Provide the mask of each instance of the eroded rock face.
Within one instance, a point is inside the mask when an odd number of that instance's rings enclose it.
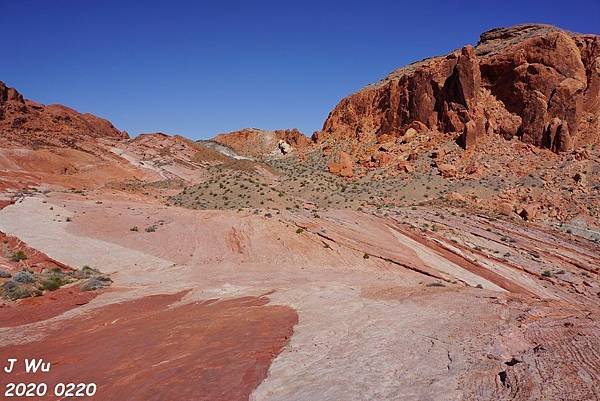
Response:
[[[62,105],[44,105],[25,99],[16,89],[7,87],[4,83],[0,81],[0,131],[2,135],[0,139],[4,139],[14,144],[20,144],[30,146],[74,146],[77,142],[92,138],[100,138],[120,140],[128,138],[127,133],[118,130],[108,121],[90,114],[83,114]]]
[[[407,66],[393,72],[384,79],[342,100],[330,114],[316,140],[335,139],[363,140],[372,136],[389,135],[399,137],[414,123],[426,126],[428,130],[459,133],[462,147],[469,148],[475,146],[479,137],[488,134],[500,135],[507,139],[517,136],[524,142],[562,152],[584,144],[595,143],[599,141],[600,89],[600,37],[595,35],[575,35],[547,25],[521,25],[515,27],[491,30],[481,35],[481,40],[476,47],[467,46],[446,56],[427,59]]]
[[[277,130],[271,131],[254,128],[247,128],[241,130],[217,135],[213,140],[229,147],[234,150],[237,154],[249,157],[262,157],[270,154],[275,151],[285,154],[290,152],[294,149],[302,149],[312,144],[309,138],[302,134],[299,130],[295,129]]]

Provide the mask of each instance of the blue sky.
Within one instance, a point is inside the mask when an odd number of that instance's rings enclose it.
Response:
[[[407,2],[397,1],[222,1],[217,2],[185,1],[124,1],[0,0],[2,35],[0,79],[21,91],[25,97],[44,103],[60,103],[110,119],[119,128],[132,134],[161,131],[180,134],[193,138],[208,138],[217,133],[248,127],[272,129],[297,127],[309,135],[320,128],[328,113],[341,98],[380,78],[401,65],[430,56],[444,53],[468,43],[475,44],[481,32],[495,27],[527,22],[551,23],[573,31],[600,34],[600,1],[528,1],[448,2],[424,0]]]

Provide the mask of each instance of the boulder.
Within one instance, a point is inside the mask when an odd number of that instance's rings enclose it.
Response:
[[[469,120],[465,125],[462,134],[461,140],[461,144],[464,149],[468,149],[472,148],[476,145],[478,134],[477,124],[473,120]]]
[[[397,165],[397,169],[402,172],[408,173],[412,173],[414,171],[414,167],[407,161],[399,161]]]
[[[289,144],[283,140],[279,140],[278,144],[278,148],[281,153],[285,155],[289,153],[293,150],[293,147]]]
[[[482,168],[481,164],[476,161],[470,161],[465,168],[465,173],[469,175],[477,174],[477,173],[481,172]]]
[[[506,202],[500,202],[497,207],[498,214],[499,213],[503,215],[508,216],[513,215],[514,211],[514,205],[510,203]]]
[[[351,157],[348,153],[341,151],[337,156],[338,161],[330,160],[331,161],[327,164],[328,170],[331,173],[339,176],[348,178],[353,176],[354,163]]]
[[[372,161],[374,161],[378,167],[382,167],[387,165],[392,161],[392,157],[389,153],[385,152],[376,152],[372,157]]]
[[[442,163],[437,165],[438,170],[442,176],[442,177],[447,178],[449,178],[456,177],[457,173],[457,171],[456,167],[450,164]]]
[[[467,202],[467,198],[463,195],[457,192],[451,192],[446,195],[446,199],[450,201],[463,202]]]
[[[418,135],[418,133],[416,129],[412,128],[408,128],[405,132],[402,138],[402,142],[407,143],[409,142]]]
[[[529,204],[522,207],[518,213],[521,218],[526,221],[531,221],[535,220],[536,217],[538,212],[538,206],[533,204]]]

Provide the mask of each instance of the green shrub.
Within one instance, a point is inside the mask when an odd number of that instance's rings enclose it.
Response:
[[[20,250],[15,252],[11,255],[11,260],[15,262],[19,262],[20,261],[25,260],[28,258],[24,251]]]
[[[43,290],[54,291],[60,288],[63,284],[61,278],[57,276],[54,276],[49,278],[42,281],[41,284],[41,289]]]

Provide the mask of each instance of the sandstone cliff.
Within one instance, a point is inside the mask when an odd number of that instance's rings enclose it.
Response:
[[[473,147],[483,135],[500,135],[507,139],[517,136],[524,142],[551,149],[556,152],[569,150],[576,146],[600,142],[600,36],[573,34],[551,26],[530,24],[493,30],[483,33],[476,47],[466,46],[448,55],[424,60],[396,70],[382,80],[342,100],[329,115],[321,131],[315,134],[314,139],[320,142],[332,139],[342,139],[357,142],[367,142],[383,135],[402,137],[406,130],[456,132],[463,147]]]

